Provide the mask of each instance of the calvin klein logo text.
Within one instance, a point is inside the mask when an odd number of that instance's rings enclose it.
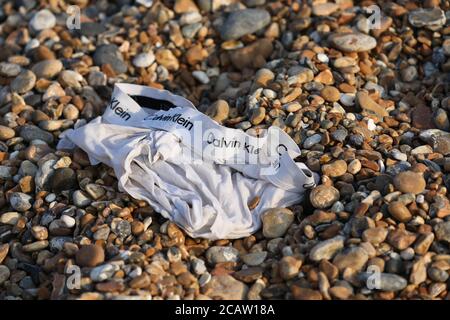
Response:
[[[120,103],[114,96],[111,100],[110,104],[108,106],[114,113],[115,114],[126,121],[128,121],[131,117],[131,116],[127,111],[129,110],[123,108],[119,106],[120,104]]]
[[[166,115],[163,114],[161,115],[150,117],[148,117],[144,120],[149,120],[167,122],[172,122],[176,123],[189,130],[190,131],[193,127],[194,124],[190,121],[190,118],[184,118],[181,113],[176,113],[178,114]]]

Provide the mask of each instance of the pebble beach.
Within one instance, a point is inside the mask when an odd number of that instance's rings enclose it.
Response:
[[[20,0],[0,2],[0,300],[230,300],[410,300],[450,300],[450,0],[363,0],[130,0],[106,1]],[[268,209],[262,216],[262,230],[245,238],[233,240],[194,239],[147,204],[119,191],[117,178],[112,169],[102,164],[92,166],[82,149],[57,150],[56,146],[63,131],[81,126],[103,113],[111,97],[115,82],[137,84],[168,90],[189,100],[201,111],[222,125],[255,135],[273,125],[285,130],[301,148],[301,155],[295,161],[302,162],[321,177],[318,185],[309,191],[301,203],[292,207]],[[256,198],[247,205],[255,208],[260,200]]]

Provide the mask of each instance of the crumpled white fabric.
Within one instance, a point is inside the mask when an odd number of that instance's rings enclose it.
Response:
[[[107,108],[105,114],[78,128],[65,131],[57,148],[62,149],[77,146],[85,151],[93,164],[101,162],[113,168],[118,180],[119,188],[135,198],[147,201],[155,210],[181,227],[191,236],[212,239],[233,239],[248,236],[261,228],[261,215],[265,210],[276,207],[284,207],[299,203],[302,199],[305,188],[314,186],[318,176],[313,176],[304,164],[293,162],[287,152],[281,157],[290,170],[279,176],[265,177],[254,173],[255,165],[229,165],[206,159],[201,163],[196,163],[191,156],[192,146],[184,142],[173,132],[147,127],[141,123],[143,110],[147,115],[157,112],[146,106],[141,106],[128,96],[134,94],[169,101],[177,105],[184,104],[184,108],[196,110],[187,100],[164,91],[141,86],[120,84],[114,90],[112,101],[117,101],[126,106],[126,113],[131,114],[131,119],[124,115],[125,106],[118,112],[113,113]],[[258,205],[252,211],[247,204],[256,197],[260,198]],[[128,118],[126,124],[123,118]]]

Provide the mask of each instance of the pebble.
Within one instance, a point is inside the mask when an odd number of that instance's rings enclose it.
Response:
[[[305,141],[303,142],[303,146],[305,149],[309,149],[313,146],[317,144],[322,140],[322,136],[319,134],[315,134],[305,139]]]
[[[33,16],[29,23],[30,27],[35,31],[39,31],[53,28],[56,24],[56,19],[54,15],[51,11],[47,9],[44,9],[39,11],[35,14]]]
[[[239,251],[232,247],[228,247],[214,246],[210,248],[209,248],[206,253],[206,257],[208,261],[211,265],[214,265],[218,263],[227,262],[237,262],[239,258]]]
[[[100,246],[96,245],[84,245],[78,250],[75,257],[76,261],[76,264],[83,267],[94,267],[98,265],[103,263],[105,260],[105,255],[104,251]]]
[[[444,25],[446,21],[446,17],[444,11],[439,8],[431,8],[421,9],[423,8],[414,10],[409,13],[408,18],[409,23],[415,27],[419,28],[426,27],[429,29],[434,31],[440,29]]]
[[[294,214],[291,210],[284,208],[273,208],[275,209],[270,209],[264,212],[262,216],[263,231],[263,235],[267,238],[275,238],[283,236],[286,232],[294,220]]]
[[[31,125],[26,125],[21,128],[20,132],[20,136],[26,141],[30,142],[34,140],[41,140],[49,144],[53,143],[54,138],[52,134],[43,130],[38,127]]]
[[[101,282],[110,279],[118,269],[119,269],[117,265],[115,265],[107,263],[103,265],[96,267],[91,270],[89,275],[93,282]]]
[[[300,268],[302,264],[302,261],[291,256],[285,256],[280,260],[279,265],[279,272],[282,279],[287,280],[294,278],[298,275]]]
[[[10,139],[14,137],[15,135],[15,131],[12,129],[8,127],[0,125],[0,139],[1,141],[5,141]]]
[[[372,115],[376,116],[378,121],[381,121],[384,117],[388,116],[388,112],[382,107],[379,104],[372,100],[366,92],[361,91],[357,93],[356,98],[356,102],[359,107],[365,112],[371,115]]]
[[[339,90],[332,86],[327,86],[323,88],[320,93],[321,95],[326,101],[330,102],[334,102],[339,101],[340,97],[340,93]]]
[[[20,212],[24,212],[29,210],[32,206],[33,197],[29,195],[19,192],[15,192],[11,194],[10,199],[10,203],[12,208]]]
[[[170,71],[174,71],[178,70],[179,66],[179,64],[178,60],[169,49],[158,49],[160,50],[156,51],[155,56],[157,63],[163,66],[168,70]]]
[[[394,201],[389,204],[388,209],[390,214],[397,220],[405,223],[411,220],[412,219],[412,215],[408,209],[402,202],[398,201]]]
[[[381,272],[383,273],[378,274],[376,278],[374,278],[373,284],[375,289],[388,292],[396,292],[405,289],[408,283],[406,279],[398,275],[389,273],[385,273]],[[362,274],[363,278],[367,281],[367,279],[373,274]]]
[[[2,284],[9,279],[11,273],[8,267],[4,265],[0,265],[0,285],[4,285]]]
[[[25,93],[33,89],[35,85],[36,81],[36,76],[32,71],[28,70],[24,70],[11,82],[10,87],[12,91],[21,94]]]
[[[332,178],[340,177],[346,173],[348,168],[347,163],[343,160],[337,160],[333,162],[332,163],[323,165],[322,168],[322,172],[323,174]]]
[[[363,248],[357,247],[351,247],[353,248],[348,248],[342,251],[335,256],[333,260],[333,264],[341,271],[347,268],[351,268],[353,270],[358,271],[362,269],[367,262],[369,258],[368,254]]]
[[[450,243],[450,221],[445,221],[447,222],[443,222],[436,224],[434,228],[435,232],[436,238],[438,241],[446,241],[444,242]]]
[[[126,72],[127,68],[119,49],[116,45],[110,44],[106,44],[98,47],[97,48],[93,56],[94,63],[98,66],[101,66],[105,64],[109,64],[114,71],[119,74]]]
[[[248,287],[242,282],[235,279],[229,275],[219,275],[215,276],[212,276],[210,281],[207,283],[203,289],[203,293],[207,296],[212,298],[226,300],[240,300],[245,299],[248,291]]]
[[[266,26],[270,23],[271,17],[269,13],[265,10],[261,9],[245,9],[231,12],[226,19],[223,25],[220,29],[220,34],[223,40],[232,40],[237,39],[245,35],[254,33],[258,31]]]
[[[313,189],[310,195],[310,200],[312,205],[316,208],[321,209],[325,209],[329,207],[335,202],[339,199],[340,195],[339,191],[335,188],[331,186],[321,185],[319,185]]]
[[[0,62],[0,74],[1,76],[10,77],[16,77],[21,72],[21,68],[19,65],[11,63],[5,62]]]
[[[344,244],[345,238],[342,236],[338,236],[320,242],[312,248],[309,254],[309,258],[314,261],[318,262],[322,260],[329,260],[333,258],[337,252],[344,248]]]
[[[246,265],[251,266],[257,266],[263,263],[266,258],[268,254],[266,251],[261,251],[263,252],[256,252],[250,253],[243,255],[240,257],[241,259]]]
[[[54,171],[54,172],[51,178],[50,186],[51,184],[51,190],[56,193],[60,193],[61,191],[68,190],[72,190],[76,188],[78,184],[76,177],[76,174],[74,170],[70,168],[59,168]]]
[[[86,196],[84,192],[80,190],[76,190],[73,194],[73,203],[78,207],[84,208],[85,207],[89,205],[92,201],[89,197]]]
[[[338,33],[334,34],[330,37],[330,41],[336,48],[345,52],[360,52],[369,51],[375,48],[377,44],[376,39],[370,36],[360,33]]]
[[[151,51],[149,52],[141,53],[137,55],[133,58],[133,65],[140,68],[146,68],[150,66],[155,60],[155,55]]]
[[[1,224],[12,225],[12,226],[16,225],[19,220],[21,217],[20,213],[16,212],[7,212],[0,215],[0,222]]]
[[[39,62],[33,66],[31,70],[35,74],[37,78],[43,78],[50,79],[54,77],[60,73],[63,67],[61,61],[53,59],[48,59],[50,60],[44,60]]]
[[[411,171],[405,171],[396,175],[393,182],[396,189],[404,193],[409,193],[418,194],[423,192],[426,186],[426,182],[421,174]]]

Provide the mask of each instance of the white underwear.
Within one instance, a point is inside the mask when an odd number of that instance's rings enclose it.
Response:
[[[303,164],[292,160],[301,154],[298,146],[287,134],[275,126],[263,131],[262,137],[254,137],[240,130],[223,127],[196,109],[188,100],[167,91],[132,84],[116,84],[111,100],[102,116],[81,127],[64,131],[57,149],[67,149],[78,146],[87,153],[92,164],[103,163],[113,168],[118,180],[119,189],[137,199],[147,201],[155,210],[181,227],[191,236],[212,239],[233,239],[247,236],[260,229],[262,212],[275,207],[286,207],[300,202],[306,189],[315,186],[318,178]],[[260,202],[251,210],[248,204],[258,197]]]

